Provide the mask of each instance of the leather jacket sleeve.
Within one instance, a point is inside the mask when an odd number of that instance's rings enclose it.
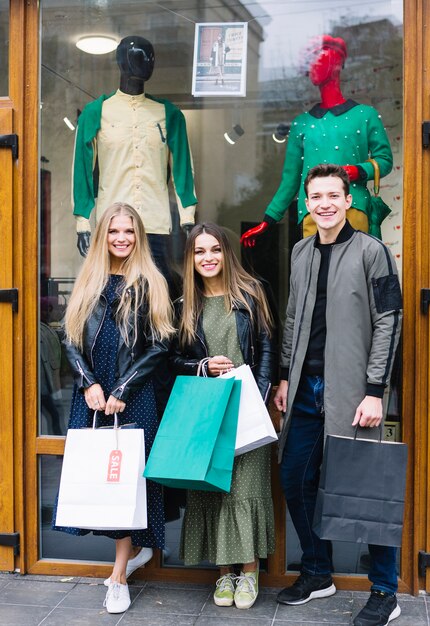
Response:
[[[270,337],[266,331],[260,330],[257,337],[258,353],[258,361],[254,373],[258,388],[266,404],[269,401],[271,388],[277,360],[277,355],[276,344],[272,334]]]
[[[202,355],[199,359],[196,355],[190,355],[186,349],[184,350],[180,347],[178,334],[177,332],[172,342],[169,358],[169,367],[175,375],[197,375],[197,372],[200,361],[206,355]]]
[[[87,360],[79,350],[78,348],[66,340],[62,342],[65,349],[66,355],[73,373],[74,380],[80,392],[98,382]]]
[[[130,395],[144,383],[146,378],[152,374],[167,358],[170,340],[155,340],[147,339],[145,347],[142,353],[136,360],[114,384],[111,394],[118,399],[127,402]]]

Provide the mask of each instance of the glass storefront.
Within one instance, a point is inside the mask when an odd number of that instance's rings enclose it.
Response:
[[[386,128],[394,158],[394,169],[381,182],[381,195],[393,210],[382,226],[383,240],[391,249],[401,269],[402,253],[402,169],[403,165],[402,100],[403,13],[401,0],[360,4],[350,1],[318,0],[299,3],[244,0],[238,3],[199,1],[166,1],[162,5],[146,2],[67,2],[41,0],[40,227],[40,300],[39,435],[65,436],[73,384],[61,346],[61,320],[82,259],[78,249],[72,202],[72,177],[77,119],[87,103],[119,89],[120,77],[115,52],[95,55],[76,48],[77,41],[93,32],[119,40],[132,34],[150,39],[155,51],[155,69],[145,88],[145,93],[170,100],[184,112],[194,167],[198,222],[213,221],[225,227],[243,264],[265,280],[282,323],[288,295],[289,261],[292,245],[302,237],[294,201],[282,221],[262,235],[253,249],[240,247],[240,235],[263,219],[266,208],[280,184],[289,130],[297,115],[310,110],[319,100],[319,91],[311,82],[303,51],[311,38],[325,34],[345,39],[348,55],[340,77],[343,96],[376,107]],[[114,557],[109,541],[99,537],[74,537],[49,530],[61,469],[61,458],[47,455],[40,458],[41,558],[50,558],[110,561]],[[175,192],[169,181],[171,228],[164,251],[173,297],[180,294],[181,258],[186,235],[181,229]],[[195,23],[213,23],[206,42],[207,52],[199,71],[207,96],[192,96]],[[336,572],[366,573],[366,556],[359,545],[336,544],[333,557]],[[387,438],[400,439],[400,365],[394,370],[392,387],[387,397]],[[167,525],[167,549],[164,555],[165,565],[178,565],[178,545],[182,512],[179,508]],[[247,54],[238,60],[234,54],[231,22],[247,23]],[[288,568],[297,569],[300,552],[290,518],[286,520]],[[212,48],[220,34],[229,45],[224,60],[223,76],[213,69]],[[246,76],[246,96],[234,96],[238,67]],[[149,141],[164,141],[162,129]],[[103,173],[95,169],[96,187]],[[92,229],[95,223],[95,209],[89,217]],[[0,1],[0,30],[4,12]]]

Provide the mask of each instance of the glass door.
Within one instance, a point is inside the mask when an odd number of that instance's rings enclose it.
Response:
[[[403,173],[404,169],[403,92],[403,5],[397,0],[366,4],[319,0],[299,4],[289,2],[257,3],[246,0],[235,4],[234,14],[227,2],[214,9],[211,2],[166,2],[162,5],[136,2],[105,2],[101,11],[99,2],[73,3],[65,11],[63,2],[40,0],[40,97],[39,186],[38,349],[38,406],[36,447],[38,501],[31,520],[37,520],[37,552],[32,552],[32,571],[104,575],[113,556],[113,548],[105,538],[68,536],[51,530],[51,520],[59,482],[73,381],[61,347],[61,321],[82,257],[77,246],[80,225],[74,218],[71,197],[75,137],[78,119],[85,106],[103,94],[115,92],[119,86],[119,73],[114,51],[96,55],[75,46],[83,37],[96,31],[117,43],[125,36],[139,34],[154,44],[156,64],[146,92],[173,101],[185,114],[194,162],[196,190],[199,200],[197,220],[216,221],[226,228],[242,261],[269,283],[282,322],[288,295],[289,262],[292,246],[302,235],[294,198],[283,220],[249,252],[238,244],[241,233],[260,222],[281,181],[288,132],[298,117],[319,102],[319,92],[310,80],[304,52],[314,38],[326,34],[345,40],[347,55],[340,79],[344,97],[374,107],[384,122],[393,155],[394,167],[382,181],[380,193],[393,210],[382,226],[382,237],[396,258],[400,271],[410,272],[408,264],[403,265]],[[223,81],[210,70],[210,45],[207,41],[208,59],[202,58],[200,83],[209,95],[192,95],[195,23],[217,23],[206,35],[232,37],[226,25],[239,20],[248,24],[245,96],[234,95],[238,58],[225,63]],[[275,461],[273,465],[273,492],[276,505],[277,551],[268,561],[266,583],[281,584],[285,577],[296,571],[300,553],[298,541],[284,505]],[[167,526],[167,549],[145,568],[145,575],[174,578],[181,567],[178,550],[183,513],[180,503],[174,504]],[[338,584],[348,588],[352,576],[366,589],[367,553],[362,545],[334,545],[334,562]],[[410,436],[410,415],[402,413],[402,356],[399,352],[392,384],[386,398],[387,424],[385,438],[401,440],[405,432]],[[166,240],[166,256],[173,281],[172,293],[180,293],[181,265],[184,240],[175,195],[170,188],[171,228]],[[415,36],[415,18],[410,8],[406,28],[411,41]],[[207,573],[181,570],[182,578],[201,580]],[[92,210],[86,232],[94,227],[96,213]],[[409,83],[411,111],[413,84]]]

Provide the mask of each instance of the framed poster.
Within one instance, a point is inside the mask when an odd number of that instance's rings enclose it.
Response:
[[[195,36],[192,87],[192,93],[195,97],[212,96],[246,96],[247,29],[247,22],[233,22],[231,23],[196,23]]]

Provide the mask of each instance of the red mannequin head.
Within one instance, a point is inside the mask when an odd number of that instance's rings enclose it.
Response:
[[[330,108],[337,105],[342,104],[345,100],[341,92],[340,85],[340,73],[347,55],[346,45],[344,40],[340,38],[336,38],[329,35],[324,35],[313,37],[309,42],[304,52],[303,60],[306,71],[312,83],[319,88],[321,96],[321,105],[326,108]]]
[[[322,86],[328,81],[339,77],[344,61],[342,55],[337,51],[333,49],[323,49],[310,64],[309,69],[309,77],[312,83],[316,86]]]
[[[321,86],[333,78],[338,78],[345,61],[347,54],[346,45],[343,39],[333,37],[329,35],[323,35],[312,38],[307,45],[305,52],[305,61],[307,70],[312,83],[317,86]]]

